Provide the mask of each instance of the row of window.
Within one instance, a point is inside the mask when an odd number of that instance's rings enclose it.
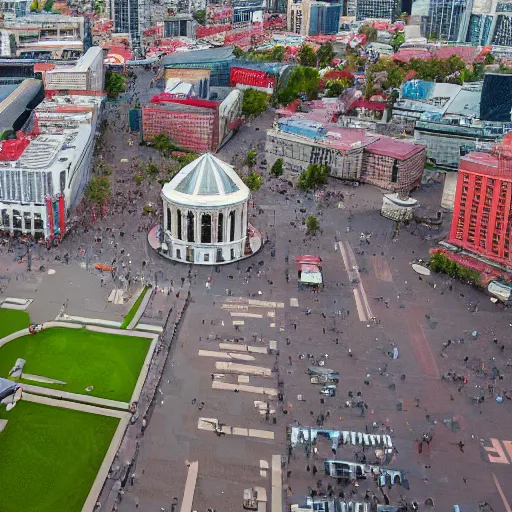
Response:
[[[18,210],[12,210],[12,228],[17,229],[32,230],[32,212],[22,212]],[[11,218],[10,211],[6,209],[1,209],[0,216],[1,226],[4,228],[11,228]],[[34,213],[34,230],[42,230],[45,228],[41,213]]]

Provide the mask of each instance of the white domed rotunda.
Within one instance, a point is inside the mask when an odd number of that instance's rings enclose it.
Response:
[[[160,248],[161,254],[173,260],[197,264],[221,264],[236,261],[255,253],[261,246],[261,235],[248,222],[248,206],[250,191],[232,167],[211,154],[207,152],[186,166],[169,182],[163,186],[161,196],[163,203],[163,223],[160,238]]]

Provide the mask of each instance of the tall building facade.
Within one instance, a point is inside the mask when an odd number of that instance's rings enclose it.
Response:
[[[356,20],[375,19],[384,19],[394,21],[400,13],[399,11],[400,4],[399,0],[357,0],[356,7]]]
[[[114,25],[114,32],[117,33],[129,34],[132,48],[141,48],[142,33],[146,26],[146,16],[150,16],[147,10],[146,0],[110,0],[107,2],[109,5],[107,10]]]
[[[511,246],[512,224],[510,220],[512,213],[512,153],[510,149],[510,136],[507,136],[508,146],[502,146],[492,153],[475,152],[462,157],[460,162],[455,200],[454,213],[450,233],[449,242],[464,249],[478,254],[496,263],[509,266],[512,262]]]
[[[339,30],[339,24],[342,11],[342,4],[335,2],[321,2],[313,0],[309,0],[295,1],[291,0],[288,4],[287,11],[288,31],[305,36],[326,35],[336,34]]]

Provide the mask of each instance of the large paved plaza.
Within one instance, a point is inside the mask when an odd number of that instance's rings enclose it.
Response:
[[[13,263],[13,253],[1,252],[3,296],[29,296],[36,299],[28,312],[37,321],[53,319],[66,303],[66,313],[121,321],[127,308],[106,302],[113,283],[91,270],[92,263],[116,261],[171,293],[155,295],[146,312],[145,321],[162,324],[184,280],[190,280],[190,301],[163,373],[156,406],[141,437],[133,481],[119,506],[120,511],[158,511],[182,503],[190,464],[198,461],[192,510],[241,511],[244,488],[264,486],[271,500],[273,455],[282,457],[284,509],[311,489],[325,492],[328,486],[362,500],[367,489],[384,503],[384,497],[370,478],[357,487],[343,488],[322,473],[323,459],[333,457],[329,444],[319,442],[317,455],[308,460],[301,445],[289,451],[286,428],[297,425],[316,427],[320,421],[326,429],[381,433],[389,432],[396,449],[390,467],[404,471],[410,490],[397,486],[385,491],[393,505],[404,499],[422,504],[431,497],[438,511],[451,511],[456,503],[462,512],[478,512],[478,503],[487,501],[495,511],[510,511],[512,458],[510,401],[496,402],[496,393],[511,390],[510,317],[482,292],[438,274],[421,278],[410,268],[449,230],[449,213],[438,231],[416,223],[399,227],[379,215],[383,193],[375,188],[330,181],[328,188],[343,195],[317,202],[283,181],[267,177],[262,189],[253,195],[254,203],[249,220],[269,241],[260,253],[241,263],[219,267],[192,268],[163,260],[148,248],[144,231],[158,219],[141,215],[143,206],[151,201],[158,205],[158,183],[148,184],[126,209],[122,204],[134,186],[129,165],[119,163],[119,151],[104,152],[113,169],[120,202],[105,219],[78,228],[58,249],[42,253],[40,262],[57,270],[55,275],[25,271],[25,266]],[[219,157],[236,166],[252,146],[263,160],[264,129],[271,124],[272,112],[247,125],[219,152]],[[294,257],[301,254],[319,254],[323,259],[325,287],[317,294],[298,290]],[[311,385],[306,371],[313,359],[340,373],[336,396],[321,398],[319,386]],[[157,154],[152,149],[128,144],[121,115],[109,128],[106,137],[110,147],[121,147],[133,160]],[[436,215],[442,184],[414,192],[423,215]],[[307,236],[301,222],[310,214],[317,215],[322,229],[315,237]],[[357,447],[339,449],[335,458],[352,461]],[[464,385],[441,378],[450,371],[468,377]],[[238,427],[221,436],[210,429],[217,421],[227,427]],[[366,407],[346,407],[359,391]],[[423,444],[421,454],[417,442],[425,434],[432,433],[431,444]],[[69,266],[53,258],[71,253]],[[360,232],[372,233],[368,243],[360,241]],[[138,86],[146,88],[148,80],[141,72]],[[496,392],[489,393],[494,371]],[[485,396],[484,402],[474,403],[474,396]],[[388,354],[398,348],[397,360]],[[240,352],[240,344],[252,347]],[[367,449],[368,460],[375,455]]]

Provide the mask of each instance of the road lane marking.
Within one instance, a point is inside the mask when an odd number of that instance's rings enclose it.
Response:
[[[348,241],[340,241],[338,244],[343,261],[344,266],[350,281],[353,287],[353,291],[359,318],[363,322],[367,322],[374,319],[360,275],[355,255]]]
[[[198,429],[213,432],[215,432],[227,435],[232,435],[250,437],[270,440],[274,440],[274,432],[260,429],[254,429],[242,427],[231,426],[220,424],[217,418],[199,418],[198,423]]]
[[[240,392],[245,392],[259,394],[271,397],[277,396],[277,390],[272,388],[259,386],[254,386],[240,383],[236,384],[223,382],[222,381],[214,380],[212,383],[212,389],[225,390],[232,391],[237,390]]]
[[[372,256],[372,261],[375,275],[378,280],[388,282],[393,282],[393,278],[392,275],[391,270],[387,261],[384,257],[380,256]]]
[[[229,359],[229,360],[233,359],[237,360],[254,361],[255,357],[247,354],[233,353],[228,353],[217,351],[204,350],[200,349],[198,352],[198,356],[207,357],[213,357],[223,359]]]
[[[512,512],[512,510],[498,480],[494,473],[492,473],[492,476],[497,489],[502,499],[506,512]]]
[[[258,314],[245,312],[232,312],[234,311],[230,312],[231,317],[238,317],[251,318],[255,318],[259,319],[263,318],[263,315],[262,314]]]
[[[268,349],[265,347],[245,345],[246,344],[224,343],[219,343],[219,349],[223,350],[227,350],[233,352],[244,352],[264,354],[268,354]]]
[[[271,482],[272,486],[271,501],[271,512],[282,512],[283,495],[282,468],[282,462],[281,455],[272,455],[272,471]]]
[[[181,505],[180,512],[191,512],[192,510],[193,499],[197,481],[198,469],[198,461],[194,461],[189,464],[185,489]]]
[[[488,453],[488,458],[489,462],[493,463],[502,464],[511,464],[505,452],[506,448],[510,458],[512,459],[512,441],[501,441],[494,438],[490,438],[491,446],[483,446],[484,450]],[[505,446],[505,449],[502,446],[502,443]]]
[[[272,372],[270,368],[249,365],[245,365],[231,362],[217,361],[215,364],[217,370],[230,371],[236,373],[249,374],[270,377]]]

